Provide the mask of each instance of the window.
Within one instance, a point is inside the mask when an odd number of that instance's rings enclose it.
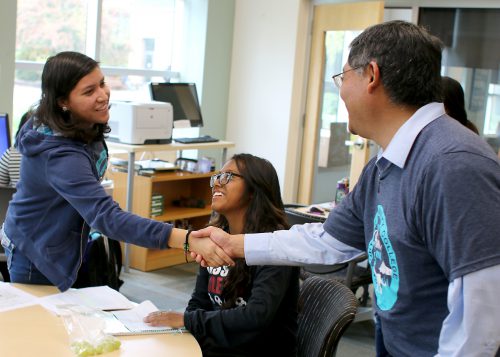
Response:
[[[347,129],[348,115],[347,110],[344,103],[341,99],[339,90],[332,79],[333,74],[341,73],[346,62],[349,52],[349,45],[355,37],[359,35],[362,31],[326,31],[324,43],[325,53],[325,67],[323,79],[323,89],[321,107],[321,122],[318,155],[318,164],[319,170],[336,166],[347,166],[349,159],[349,151],[345,145],[345,141],[349,139],[349,134]],[[330,153],[335,151],[335,156]]]
[[[149,100],[148,82],[153,81],[166,81],[172,78],[177,78],[179,65],[182,61],[182,52],[180,48],[184,25],[184,0],[52,0],[41,2],[34,0],[18,0],[16,52],[16,67],[14,91],[14,119],[13,128],[17,128],[18,122],[23,113],[36,103],[40,97],[40,79],[44,63],[48,57],[62,51],[68,50],[82,52],[99,61],[112,92],[112,100]]]
[[[434,34],[442,40],[444,45],[442,74],[452,77],[460,81],[465,93],[466,108],[469,119],[478,127],[481,135],[486,137],[493,147],[498,146],[498,139],[495,138],[500,130],[500,94],[499,75],[500,49],[495,45],[500,39],[500,9],[476,8],[419,8],[419,24],[426,26]]]

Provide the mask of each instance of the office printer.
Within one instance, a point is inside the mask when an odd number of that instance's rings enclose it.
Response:
[[[108,134],[108,140],[129,144],[166,144],[171,143],[172,138],[173,120],[173,109],[171,103],[159,102],[149,102],[111,101],[109,125],[112,131]]]

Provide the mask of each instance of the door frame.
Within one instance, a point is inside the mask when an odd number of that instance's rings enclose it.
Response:
[[[324,75],[325,67],[325,41],[326,31],[364,30],[367,26],[383,22],[384,6],[384,1],[372,1],[366,2],[316,5],[313,10],[312,34],[308,75],[304,125],[297,202],[310,205],[312,194],[318,154],[319,128]],[[362,160],[363,167],[369,156],[364,152]],[[351,170],[351,180],[357,181],[357,179]],[[356,159],[351,161],[361,161]]]

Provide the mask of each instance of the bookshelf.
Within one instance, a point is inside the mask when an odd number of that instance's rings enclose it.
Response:
[[[176,151],[179,158],[184,150],[194,150],[222,149],[222,163],[226,162],[227,149],[235,146],[233,142],[221,141],[212,143],[192,144],[132,145],[113,142],[106,142],[110,150],[128,152],[128,172],[119,172],[108,170],[108,176],[114,183],[113,197],[120,205],[124,209],[144,217],[155,219],[161,221],[176,222],[183,221],[195,228],[201,228],[208,222],[211,212],[210,206],[211,202],[211,191],[209,185],[210,177],[213,172],[203,174],[184,172],[174,172],[160,173],[149,176],[145,176],[127,173],[132,171],[136,153],[147,151]],[[130,267],[144,271],[148,271],[179,264],[186,263],[183,251],[179,249],[155,250],[124,243],[124,268],[126,272]],[[182,197],[196,197],[205,201],[205,206],[201,208],[179,207],[174,206],[172,202]],[[159,216],[151,217],[151,198],[153,193],[162,194],[164,198],[164,213]]]
[[[195,229],[202,228],[209,220],[211,212],[211,192],[209,184],[210,177],[214,172],[206,173],[168,172],[148,176],[134,175],[133,202],[131,212],[141,216],[175,224],[181,228],[189,227]],[[129,263],[130,267],[143,271],[148,271],[186,262],[182,249],[155,250],[129,244],[130,248],[130,258]],[[123,208],[126,204],[127,182],[127,173],[110,170],[109,175],[114,183],[113,197]],[[163,195],[163,214],[154,216],[151,215],[151,206],[153,194]],[[186,207],[176,206],[175,202],[193,197],[203,207]]]

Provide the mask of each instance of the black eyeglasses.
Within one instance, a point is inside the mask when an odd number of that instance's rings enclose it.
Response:
[[[220,172],[222,173],[215,174],[211,176],[210,181],[210,187],[213,188],[216,180],[218,181],[219,185],[223,186],[225,185],[232,180],[233,177],[237,177],[244,178],[242,175],[231,172]]]
[[[364,66],[359,66],[352,68],[342,72],[331,77],[337,87],[340,89],[341,85],[342,86],[344,78],[344,74],[347,72],[351,71],[356,70],[363,67]]]

